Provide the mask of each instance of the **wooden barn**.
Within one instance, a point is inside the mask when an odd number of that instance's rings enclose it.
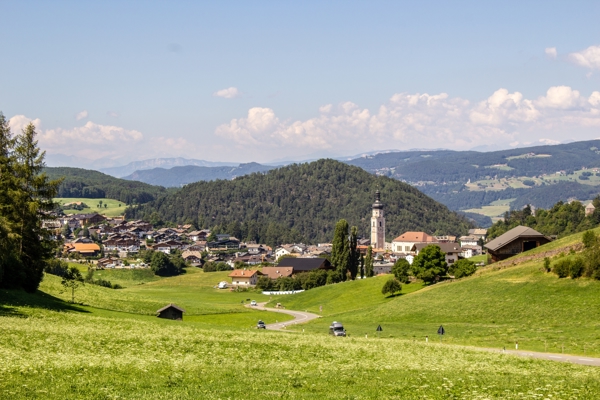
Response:
[[[540,246],[544,244],[549,243],[552,239],[538,232],[531,228],[523,226],[517,226],[500,236],[494,239],[485,245],[489,253],[492,257],[492,261],[495,262],[503,260],[523,252]]]
[[[171,304],[168,305],[158,310],[157,311],[157,315],[160,319],[161,318],[176,320],[182,320],[183,318],[183,314],[185,310],[171,303]]]

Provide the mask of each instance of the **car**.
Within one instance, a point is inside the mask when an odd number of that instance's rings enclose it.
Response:
[[[259,320],[257,324],[257,329],[266,329],[266,327],[265,323],[261,320]]]
[[[250,304],[252,306],[257,306],[257,302],[254,300],[252,300]]]
[[[333,321],[333,322],[329,328],[329,334],[335,336],[340,336],[344,337],[346,336],[346,332],[342,324],[336,321]]]

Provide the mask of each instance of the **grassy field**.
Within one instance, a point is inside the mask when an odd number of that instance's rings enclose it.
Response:
[[[394,398],[403,399],[444,398],[467,399],[600,398],[600,369],[485,352],[461,345],[512,349],[517,340],[521,349],[567,353],[600,356],[600,281],[562,279],[541,270],[541,258],[546,251],[557,251],[580,242],[581,234],[563,238],[514,259],[523,261],[535,255],[539,258],[504,268],[494,265],[480,269],[476,276],[423,288],[419,283],[404,285],[401,295],[387,298],[380,293],[387,276],[329,285],[294,295],[269,298],[255,292],[231,292],[213,288],[228,272],[206,273],[190,267],[186,275],[160,279],[142,271],[119,270],[99,271],[103,278],[123,285],[126,289],[115,290],[87,284],[76,292],[76,300],[84,305],[70,305],[58,278],[47,274],[38,293],[31,295],[18,291],[0,291],[0,398],[22,399],[38,398],[75,399],[84,398],[169,399],[192,398]],[[325,317],[287,332],[259,331],[253,328],[258,318],[267,322],[284,321],[284,315],[245,308],[241,303],[249,300],[281,302],[286,308],[313,311]],[[157,319],[153,312],[171,301],[186,309],[183,322]],[[343,322],[350,336],[336,339],[327,335],[327,327],[334,319]],[[447,332],[440,344],[436,332],[441,324]],[[375,330],[379,324],[383,329],[378,338]]]
[[[108,217],[114,217],[123,215],[126,207],[126,204],[120,201],[111,199],[100,199],[78,198],[55,198],[54,201],[60,204],[79,202],[85,203],[90,208],[85,208],[82,210],[75,210],[71,209],[65,210],[65,214],[81,214],[97,212]],[[102,208],[98,207],[100,201],[102,201]]]
[[[480,208],[464,210],[466,212],[476,213],[479,214],[490,217],[501,217],[506,212],[510,210],[510,205],[496,205],[484,206]]]
[[[207,329],[192,324],[146,318],[119,318],[95,315],[70,309],[50,310],[35,306],[0,306],[2,333],[0,339],[0,397],[14,399],[67,399],[98,398],[148,399],[305,398],[395,398],[399,399],[448,398],[474,399],[491,398],[513,399],[532,398],[596,398],[600,393],[600,369],[553,362],[517,358],[513,356],[475,351],[447,344],[421,343],[397,339],[334,338],[329,336],[252,330]],[[48,302],[59,303],[49,297]]]

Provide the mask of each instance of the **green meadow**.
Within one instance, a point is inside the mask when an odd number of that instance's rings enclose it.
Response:
[[[179,277],[159,278],[144,270],[98,270],[95,276],[125,286],[117,290],[87,284],[76,290],[76,304],[69,304],[70,293],[64,291],[57,276],[46,275],[37,294],[0,290],[0,398],[22,399],[39,398],[73,399],[86,398],[164,399],[199,398],[340,398],[455,399],[596,398],[600,396],[600,368],[516,357],[508,354],[480,351],[477,347],[512,348],[517,340],[521,349],[565,353],[600,356],[600,281],[561,279],[540,269],[544,251],[565,252],[580,241],[581,234],[567,237],[523,255],[511,262],[481,268],[475,276],[425,287],[420,282],[403,285],[401,294],[388,298],[380,293],[387,276],[335,284],[288,296],[265,296],[255,291],[235,292],[214,288],[220,281],[227,280],[227,272],[206,273],[192,267]],[[287,309],[308,310],[324,317],[285,332],[255,330],[258,318],[268,323],[290,319],[285,315],[243,307],[250,300],[283,304]],[[183,322],[155,318],[155,310],[173,302],[186,310]],[[350,336],[344,338],[329,337],[327,329],[332,320],[343,322]],[[447,331],[441,343],[435,332],[441,324]],[[379,324],[384,331],[375,332]]]
[[[80,198],[55,198],[54,201],[60,204],[63,204],[77,202],[83,202],[90,208],[85,208],[82,210],[66,209],[64,214],[83,214],[96,212],[109,217],[115,217],[123,215],[125,211],[126,205],[124,202],[112,199],[102,199]],[[102,207],[98,207],[101,200],[102,202]]]

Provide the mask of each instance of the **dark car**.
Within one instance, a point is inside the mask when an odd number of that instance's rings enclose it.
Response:
[[[334,336],[346,336],[346,332],[342,324],[336,321],[334,321],[329,328],[329,334],[333,335]]]
[[[257,324],[257,329],[266,329],[266,327],[265,323],[261,320],[259,320]]]

